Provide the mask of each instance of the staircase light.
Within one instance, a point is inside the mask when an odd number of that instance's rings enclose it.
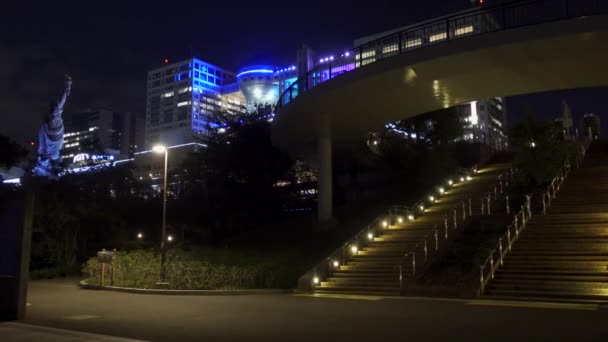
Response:
[[[388,228],[388,223],[385,219],[383,222],[382,220],[382,227],[386,228],[387,226]]]
[[[472,179],[472,177],[471,176],[467,176],[466,179],[467,181],[471,181]]]
[[[435,201],[435,197],[433,196],[429,196],[429,200],[430,202],[434,202]]]
[[[464,180],[464,177],[460,177],[460,182],[464,182],[465,178]]]
[[[316,285],[319,284],[319,280],[320,281],[318,277],[314,277],[313,279],[313,283]]]
[[[402,217],[398,217],[398,223],[403,223],[403,218]]]
[[[352,245],[354,246],[351,246],[351,250],[353,254],[356,254],[358,250],[357,246],[356,245]]]
[[[440,194],[443,195],[445,193],[445,189],[442,187],[441,187],[438,189]]]
[[[420,205],[419,208],[421,211],[425,211],[423,210],[425,209],[423,205]]]
[[[338,268],[340,265],[339,261],[335,260],[333,262],[333,266],[336,268]]]
[[[451,186],[453,185],[453,181],[452,180],[448,180],[448,185]]]
[[[410,214],[409,216],[408,214],[408,220],[410,221],[414,221],[415,217],[414,219],[414,215]]]
[[[367,234],[368,239],[371,240],[374,238],[373,232],[372,234],[371,232]]]

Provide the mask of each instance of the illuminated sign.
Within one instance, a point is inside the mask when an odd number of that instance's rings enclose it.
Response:
[[[88,153],[82,153],[75,155],[73,158],[73,163],[82,162],[90,159],[90,157]]]

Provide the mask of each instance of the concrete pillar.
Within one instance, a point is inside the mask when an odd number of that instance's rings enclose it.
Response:
[[[319,132],[317,139],[318,177],[318,219],[320,223],[328,223],[332,221],[333,217],[333,185],[332,174],[333,170],[332,163],[332,143],[329,118],[325,116],[320,123]]]

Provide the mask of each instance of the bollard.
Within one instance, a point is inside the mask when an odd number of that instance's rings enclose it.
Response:
[[[458,229],[457,216],[457,211],[455,208],[453,211],[453,219],[454,229],[456,230]]]
[[[509,253],[511,250],[511,234],[510,232],[511,226],[508,226],[507,229],[508,248]]]
[[[507,196],[505,197],[506,205],[506,211],[507,215],[510,215],[510,209],[509,196]]]
[[[470,198],[468,199],[469,213],[469,217],[472,217],[472,199]]]
[[[445,235],[445,240],[449,239],[448,238],[448,219],[446,218],[444,218]]]
[[[493,254],[491,254],[490,256],[490,260],[491,274],[490,272],[491,279],[494,279],[494,267]]]

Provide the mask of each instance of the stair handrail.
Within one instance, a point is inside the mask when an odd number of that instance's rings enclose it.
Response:
[[[479,295],[483,295],[487,285],[494,277],[498,267],[504,265],[504,259],[512,249],[512,245],[518,240],[521,233],[526,227],[532,216],[531,203],[532,195],[526,195],[525,203],[515,215],[512,223],[507,226],[507,230],[498,240],[496,246],[480,266],[480,284]],[[557,175],[552,179],[546,190],[542,192],[541,198],[542,206],[541,212],[544,216],[547,210],[551,205],[551,200],[555,198],[561,187],[564,181],[570,175],[571,165],[568,158],[560,168]],[[581,149],[577,151],[577,165],[585,156],[590,142],[585,142],[581,145]],[[503,248],[503,243],[506,239],[506,248]],[[494,254],[498,253],[495,264]],[[515,234],[510,234],[512,229]],[[521,216],[521,225],[519,220]]]
[[[422,262],[423,267],[426,266],[429,260],[429,254],[428,241],[434,241],[434,245],[433,254],[438,253],[440,242],[444,242],[449,240],[449,235],[450,227],[448,217],[452,215],[452,228],[458,231],[458,212],[460,209],[460,205],[449,209],[444,215],[443,234],[440,234],[437,223],[432,230],[414,245],[415,246],[404,253],[400,263],[397,267],[399,268],[399,282],[401,291],[403,291],[403,281],[406,275],[404,272],[405,266],[411,260],[412,271],[410,275],[411,278],[416,278],[417,274],[416,269],[418,263],[416,251],[419,255],[423,254],[424,258]],[[464,227],[464,222],[473,215],[471,203],[473,197],[468,197],[461,203],[463,213],[460,227]],[[514,174],[514,169],[510,168],[496,176],[496,183],[500,182],[504,179],[507,185],[510,178],[511,182]],[[494,185],[490,189],[500,189],[500,195],[506,192],[506,187]],[[487,198],[488,203],[492,203],[492,197],[490,191],[487,197],[482,197],[484,202]],[[491,214],[489,210],[481,212],[481,215]],[[495,203],[500,197],[496,196],[494,200]],[[477,173],[477,168],[472,172]]]
[[[474,164],[470,169],[458,169],[453,177],[447,177],[442,180],[440,184],[432,188],[432,191],[410,206],[399,204],[390,206],[387,211],[383,212],[364,228],[358,232],[311,269],[298,280],[298,288],[305,289],[313,288],[319,284],[322,279],[330,277],[334,270],[347,263],[348,260],[376,237],[380,235],[384,229],[387,229],[396,224],[402,223],[407,220],[411,221],[415,220],[416,216],[425,211],[434,201],[426,201],[432,196],[434,198],[443,194],[446,188],[459,182],[459,180],[468,181],[468,177],[477,172],[478,168],[478,164]]]

